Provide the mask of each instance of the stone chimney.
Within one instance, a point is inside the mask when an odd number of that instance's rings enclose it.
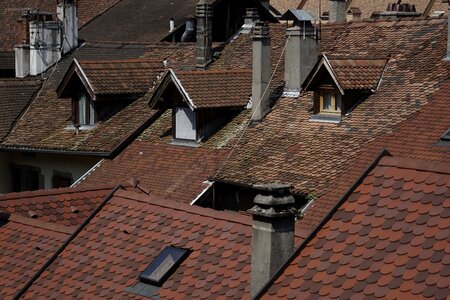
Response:
[[[285,56],[285,87],[283,96],[288,97],[297,97],[300,95],[301,87],[304,81],[309,74],[316,63],[318,58],[318,54],[317,37],[315,28],[309,20],[305,22],[302,22],[301,27],[297,26],[288,28],[286,32],[287,38],[287,44]]]
[[[200,0],[197,5],[196,9],[197,27],[197,50],[196,65],[197,69],[205,69],[208,64],[212,61],[212,19],[213,13],[211,5],[209,4],[207,0]]]
[[[246,8],[246,13],[244,17],[244,24],[247,25],[252,25],[256,22],[259,21],[259,16],[258,9],[256,8]]]
[[[270,184],[272,185],[255,186],[260,192],[254,199],[254,207],[248,211],[253,217],[252,251],[251,272],[251,294],[253,298],[263,286],[274,274],[289,258],[292,254],[294,250],[294,234],[295,218],[293,208],[295,201],[289,190],[290,185]]]
[[[347,16],[346,9],[346,4],[345,0],[329,0],[329,21],[332,22],[346,22],[346,14]]]
[[[253,66],[252,89],[252,122],[260,122],[268,112],[270,109],[270,90],[269,83],[271,75],[271,62],[270,45],[271,47],[268,24],[264,22],[256,22],[256,23],[253,29]]]
[[[62,48],[63,54],[67,53],[74,49],[78,47],[78,30],[77,9],[77,5],[76,0],[67,0],[57,6],[57,16],[62,25],[62,38],[63,44]]]

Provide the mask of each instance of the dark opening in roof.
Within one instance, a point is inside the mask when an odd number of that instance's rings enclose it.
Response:
[[[165,248],[147,268],[143,271],[139,277],[140,281],[146,283],[153,284],[161,287],[164,282],[175,270],[184,260],[189,254],[189,250],[170,246]]]
[[[449,128],[444,135],[442,135],[437,145],[442,146],[449,146],[450,148],[450,128]]]

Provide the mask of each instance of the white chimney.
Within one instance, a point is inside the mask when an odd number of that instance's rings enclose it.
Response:
[[[39,19],[30,22],[30,75],[37,75],[46,71],[49,67],[58,62],[61,57],[61,38],[60,25],[58,21],[44,21]]]
[[[173,18],[170,18],[169,23],[169,32],[173,32],[175,29],[175,23]]]
[[[16,45],[15,48],[15,73],[17,78],[23,78],[29,75],[30,75],[30,46],[28,45]]]
[[[295,200],[290,192],[290,185],[272,184],[271,185],[255,186],[260,192],[254,199],[254,207],[247,211],[253,215],[252,251],[251,272],[251,294],[253,298],[263,286],[274,274],[290,257],[294,250],[295,211],[294,208]]]
[[[79,46],[78,45],[78,30],[77,7],[76,0],[67,0],[57,6],[57,19],[61,22],[63,30],[62,29],[63,50],[63,54],[67,53]]]
[[[252,122],[260,122],[270,110],[270,90],[269,83],[271,75],[271,52],[270,48],[271,46],[268,25],[264,22],[257,22],[253,28],[253,66],[252,89]]]

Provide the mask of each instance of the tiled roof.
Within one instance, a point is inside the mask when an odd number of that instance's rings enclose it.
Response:
[[[272,7],[276,9],[279,13],[283,14],[289,9],[296,9],[301,2],[301,0],[270,0],[269,2]]]
[[[421,110],[409,117],[409,119],[399,124],[390,132],[379,136],[367,144],[362,146],[358,154],[349,160],[326,190],[325,194],[317,199],[314,206],[309,209],[302,222],[304,228],[313,229],[323,217],[336,202],[348,189],[350,185],[358,179],[365,170],[369,167],[373,160],[383,149],[387,149],[392,155],[413,159],[437,161],[450,165],[450,147],[440,146],[437,145],[440,138],[448,129],[450,122],[449,105],[448,96],[450,93],[450,79],[446,81]]]
[[[0,51],[0,70],[15,70],[15,53],[12,51]]]
[[[66,129],[71,123],[71,117],[72,107],[70,98],[59,99],[55,90],[75,57],[79,61],[87,60],[104,61],[147,58],[162,61],[167,58],[169,62],[169,66],[176,69],[184,65],[195,65],[195,44],[169,44],[165,43],[151,44],[133,44],[111,43],[107,44],[93,43],[86,43],[86,45],[77,50],[73,55],[62,60],[55,68],[50,71],[49,78],[44,85],[39,96],[30,105],[27,111],[22,117],[1,146],[12,148],[25,148],[64,151],[84,151],[96,153],[109,153],[132,133],[153,116],[155,111],[150,109],[147,102],[149,95],[141,97],[104,122],[100,122],[91,130],[82,131],[77,135],[71,130]]]
[[[355,89],[369,89],[376,90],[379,83],[386,64],[386,60],[366,59],[328,59],[335,73],[340,84],[344,90]]]
[[[19,30],[16,20],[20,18],[22,11],[28,9],[33,10],[38,9],[41,11],[53,12],[56,16],[56,1],[28,0],[2,0],[0,3],[0,50],[12,51],[16,41],[16,35]],[[102,0],[96,1],[82,0],[78,0],[78,25],[81,27],[96,17],[115,4],[121,0]]]
[[[145,59],[131,59],[127,60],[95,61],[82,60],[78,62],[90,85],[95,95],[128,94],[145,94],[149,89],[153,87],[153,83],[164,68],[162,61]],[[69,68],[69,72],[66,76],[73,74]]]
[[[60,225],[47,223],[37,220],[26,218],[13,214],[9,216],[9,221],[4,225],[0,225],[0,299],[11,299],[18,291],[48,260],[64,242],[74,229]]]
[[[386,11],[389,4],[396,3],[396,1],[388,0],[369,1],[367,0],[347,0],[346,5],[347,9],[354,7],[361,9],[361,17],[365,19],[370,18],[374,11]],[[300,9],[307,10],[313,12],[317,16],[321,15],[325,12],[329,12],[329,0],[320,0],[322,1],[313,0],[301,1]],[[430,11],[430,15],[436,10],[440,10],[445,11],[445,14],[447,14],[447,10],[445,6],[441,0],[410,0],[406,2],[415,5],[417,12],[423,13],[427,7],[431,3],[429,2],[434,2]],[[319,13],[319,1],[320,3],[321,13]]]
[[[161,299],[173,299],[181,297],[192,297],[205,299],[213,295],[240,299],[249,292],[251,240],[251,219],[245,216],[233,215],[208,209],[171,202],[119,190],[95,217],[35,282],[25,294],[23,299],[57,297],[68,297],[76,291],[77,297],[126,298],[139,299],[143,298],[124,290],[138,282],[138,276],[167,245],[193,250],[187,258],[158,290],[158,294]]]
[[[34,97],[40,88],[42,83],[40,80],[21,80],[7,79],[1,80],[0,78],[0,142],[7,135],[16,121],[27,106]]]
[[[177,77],[197,108],[232,107],[245,106],[249,101],[252,91],[252,70],[225,70],[223,71],[192,71],[176,72]]]
[[[13,193],[0,195],[0,210],[31,219],[36,219],[41,221],[70,226],[80,225],[94,210],[112,190],[113,186],[104,184],[100,186],[91,186],[84,188],[71,188],[44,190],[29,192]]]
[[[412,298],[449,299],[450,267],[450,253],[448,238],[450,234],[450,225],[448,221],[450,209],[450,164],[386,157],[379,163],[307,244],[273,284],[264,298],[282,298],[295,299],[315,298],[348,299],[353,297],[387,299]]]

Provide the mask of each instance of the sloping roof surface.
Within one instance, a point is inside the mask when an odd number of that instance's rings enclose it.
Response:
[[[100,186],[85,188],[68,188],[6,194],[0,196],[0,210],[15,214],[27,218],[31,218],[46,222],[50,222],[54,224],[60,224],[68,226],[80,225],[94,210],[111,191],[113,187],[109,185]]]
[[[79,61],[80,66],[86,75],[93,89],[95,94],[142,94],[147,92],[152,86],[157,74],[163,70],[163,65],[162,61],[154,61],[147,59],[132,59],[128,60],[98,61]]]
[[[106,13],[98,17],[89,24],[81,29],[80,34],[80,38],[89,41],[110,41],[133,42],[156,42],[162,40],[165,36],[169,34],[169,19],[173,18],[177,26],[185,22],[189,16],[195,15],[197,0],[178,0],[166,1],[156,0],[152,1],[142,0],[121,0],[118,4],[113,7]]]
[[[28,0],[2,0],[0,3],[0,50],[5,50],[12,51],[16,41],[16,35],[19,31],[19,30],[16,20],[19,19],[23,10],[38,10],[56,13],[56,1]],[[96,1],[84,0],[78,0],[78,26],[81,27],[88,22],[115,4],[121,0],[100,0]]]
[[[378,164],[330,219],[285,270],[268,291],[265,298],[277,298],[304,299],[310,297],[347,299],[353,297],[368,297],[380,299],[407,298],[418,298],[449,299],[450,267],[450,253],[448,238],[450,234],[450,225],[448,221],[450,210],[450,164],[386,157]]]
[[[0,70],[15,70],[15,53],[11,51],[0,51]]]
[[[59,225],[52,224],[26,218],[12,214],[9,218],[9,221],[4,225],[0,227],[0,299],[11,299],[26,282],[40,269],[65,241],[74,229]]]
[[[371,60],[355,59],[329,59],[330,63],[335,73],[340,84],[344,90],[355,89],[369,89],[376,90],[379,83],[386,64],[386,60],[377,60],[373,59]]]
[[[77,297],[124,298],[142,299],[141,297],[125,291],[125,288],[132,286],[138,282],[138,276],[166,246],[186,248],[193,251],[157,292],[161,299],[185,297],[208,298],[214,295],[221,295],[227,298],[240,298],[249,293],[251,238],[251,221],[249,217],[229,214],[173,202],[119,190],[94,218],[32,286],[24,296],[25,299],[36,297],[43,298],[72,296],[75,291]]]
[[[177,77],[197,108],[232,107],[245,106],[249,101],[252,91],[252,70],[225,70],[223,71],[200,71],[176,72]]]
[[[282,14],[283,14],[289,9],[296,9],[300,3],[302,1],[300,0],[270,0],[269,2],[271,6],[275,8],[276,10]]]
[[[4,139],[11,129],[14,123],[27,106],[29,104],[40,88],[42,83],[40,80],[21,80],[7,79],[1,80],[0,78],[0,141]]]
[[[312,93],[305,93],[297,99],[281,98],[261,124],[247,130],[240,144],[219,175],[219,179],[247,184],[278,181],[294,184],[294,191],[301,193],[309,193],[313,191],[319,195],[323,193],[345,168],[347,161],[357,155],[363,145],[378,135],[385,133],[426,104],[430,96],[448,76],[446,67],[442,60],[446,50],[446,24],[444,18],[435,20],[384,22],[360,22],[323,26],[320,52],[341,57],[369,56],[376,57],[392,57],[385,73],[379,90],[361,103],[338,124],[329,124],[309,121],[314,98]]]
[[[70,98],[57,99],[56,88],[69,67],[73,59],[103,61],[149,58],[153,60],[163,61],[167,57],[171,67],[177,69],[184,65],[193,65],[195,61],[195,45],[189,44],[169,44],[165,43],[153,44],[133,44],[111,43],[106,44],[88,43],[83,47],[77,50],[74,55],[63,59],[54,69],[50,70],[50,77],[46,82],[39,96],[31,103],[29,108],[19,121],[2,145],[8,147],[18,147],[49,150],[84,151],[102,153],[111,151],[156,112],[148,107],[148,97],[141,97],[104,122],[99,122],[94,129],[82,131],[77,135],[71,130],[66,129],[71,123],[72,106]],[[41,128],[37,131],[33,129]]]

